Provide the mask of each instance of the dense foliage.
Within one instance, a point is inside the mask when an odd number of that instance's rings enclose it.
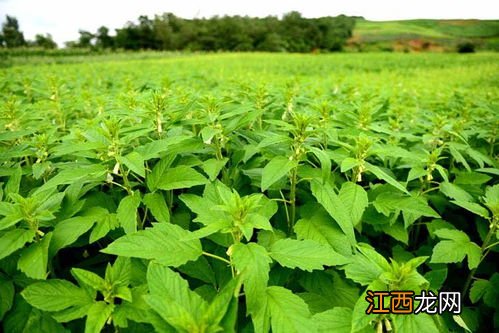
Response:
[[[21,66],[0,70],[0,319],[4,332],[268,332],[407,332],[492,331],[499,328],[497,255],[498,247],[499,202],[497,133],[499,126],[498,56],[494,55],[330,55],[222,54],[161,59],[122,61],[88,61],[82,64]],[[461,315],[366,315],[365,291],[369,290],[463,291],[463,307]]]
[[[332,17],[323,17],[315,19],[303,18],[299,12],[290,12],[280,19],[276,17],[257,18],[236,16],[229,16],[195,19],[186,19],[180,18],[171,13],[156,16],[152,19],[146,16],[140,16],[137,23],[129,22],[122,28],[117,30],[116,36],[109,36],[109,29],[101,26],[95,34],[85,31],[80,31],[80,39],[74,46],[89,47],[93,46],[103,48],[119,48],[132,50],[147,49],[157,50],[226,51],[273,51],[308,52],[315,50],[337,51],[341,49],[347,38],[351,36],[355,22],[353,18],[344,16]]]

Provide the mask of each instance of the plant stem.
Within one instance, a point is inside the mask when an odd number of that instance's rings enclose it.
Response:
[[[291,233],[295,222],[296,212],[296,196],[297,174],[297,169],[296,167],[292,169],[291,179],[290,200],[290,213],[289,226],[288,224],[289,229],[289,233]]]
[[[481,258],[479,264],[489,252],[488,250],[485,254],[484,251],[488,248],[488,244],[491,238],[494,234],[497,228],[495,221],[493,221],[492,225],[482,244],[480,251],[481,253]],[[478,266],[473,269],[470,272],[465,283],[462,291],[462,295],[465,296],[467,293],[470,286],[471,282],[478,267]]]
[[[203,251],[202,254],[224,262],[230,265],[231,265],[231,262],[228,260],[222,257],[206,252]]]

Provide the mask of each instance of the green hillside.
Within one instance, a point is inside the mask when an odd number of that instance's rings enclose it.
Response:
[[[499,20],[434,20],[426,19],[395,21],[371,21],[360,19],[356,23],[352,39],[350,41],[351,44],[361,44],[365,46],[374,45],[386,47],[397,44],[406,44],[410,41],[422,40],[434,46],[440,46],[446,48],[454,47],[459,43],[463,41],[471,41],[480,49],[490,49],[499,50]]]

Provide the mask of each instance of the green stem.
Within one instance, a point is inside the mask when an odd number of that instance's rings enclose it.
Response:
[[[291,179],[290,200],[290,206],[289,233],[292,233],[292,230],[295,222],[296,214],[296,196],[297,174],[297,169],[296,167],[292,169]]]
[[[488,247],[488,244],[490,240],[494,234],[497,228],[497,226],[496,221],[493,221],[492,225],[482,244],[480,251],[481,252],[481,256],[480,263],[490,251],[484,252]],[[470,286],[471,282],[478,267],[478,266],[473,269],[470,272],[465,283],[462,291],[462,295],[465,296],[467,293]]]
[[[125,171],[121,164],[119,164],[119,167],[120,173],[122,177],[124,184],[124,186],[126,190],[129,195],[132,195],[133,193],[131,189],[127,175],[125,172]]]
[[[206,252],[203,251],[202,254],[209,257],[222,261],[230,265],[231,265],[231,262],[228,260],[222,257]]]

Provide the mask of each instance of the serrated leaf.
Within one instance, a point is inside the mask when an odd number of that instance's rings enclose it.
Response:
[[[267,304],[270,315],[272,331],[274,333],[300,333],[317,332],[317,327],[315,323],[312,319],[307,305],[301,298],[294,294],[289,290],[285,288],[277,286],[267,287],[266,294]]]
[[[281,156],[276,156],[264,167],[262,171],[261,188],[262,192],[265,191],[275,183],[285,176],[294,168],[298,166],[298,164],[295,160],[291,160],[285,157]]]
[[[486,190],[484,200],[485,205],[490,209],[494,216],[499,216],[499,184],[495,184],[497,185],[487,187]]]
[[[390,176],[384,171],[378,167],[367,162],[364,162],[364,163],[366,170],[374,174],[376,177],[385,181],[396,188],[405,193],[409,194],[409,193],[405,187],[400,183],[396,180]]]
[[[440,216],[437,212],[430,207],[423,197],[406,196],[399,193],[387,192],[383,192],[377,196],[374,205],[377,211],[387,216],[394,212],[401,211],[404,213],[404,225],[407,229],[418,217],[425,216],[439,218]]]
[[[95,222],[99,218],[96,216],[76,216],[60,222],[55,226],[52,239],[49,250],[50,256],[54,256],[59,250],[75,242],[80,236],[84,234],[91,229]]]
[[[297,236],[297,238],[301,240],[306,239],[312,240],[322,244],[331,246],[334,250],[343,255],[347,256],[351,253],[351,249],[348,243],[348,240],[346,236],[333,221],[331,218],[322,208],[318,207],[319,209],[313,211],[315,212],[312,216],[298,220],[294,226],[294,230]]]
[[[333,187],[327,183],[323,185],[315,181],[311,181],[311,187],[312,193],[317,200],[326,210],[333,218],[337,222],[341,229],[345,234],[348,238],[351,244],[355,244],[355,240],[354,227],[351,221],[350,213],[348,211],[344,203],[340,199],[340,198],[334,191]]]
[[[341,165],[340,171],[343,173],[359,165],[360,165],[360,163],[358,159],[350,158],[352,157],[348,157],[342,160]]]
[[[382,273],[391,271],[390,265],[384,257],[368,246],[364,245],[358,245],[358,252],[353,256],[349,258],[351,262],[344,266],[345,273],[348,278],[362,285],[368,285],[379,278]]]
[[[223,160],[220,160],[213,158],[205,161],[204,161],[202,166],[203,170],[208,176],[210,181],[214,181],[218,176],[220,172],[225,165],[228,161],[230,159],[226,158],[221,159]]]
[[[139,193],[134,193],[134,195],[129,195],[123,198],[120,202],[117,211],[117,218],[120,224],[124,230],[126,234],[130,234],[137,231],[137,209],[140,204],[141,200]]]
[[[59,311],[74,306],[83,306],[94,301],[86,291],[65,280],[53,279],[40,282],[36,282],[30,285],[21,292],[21,295],[25,298],[28,303],[37,308],[46,311]]]
[[[487,218],[489,217],[489,212],[482,206],[476,203],[470,202],[459,201],[455,200],[451,200],[450,202],[463,208],[473,213],[482,217]]]
[[[217,330],[220,328],[219,325],[223,319],[233,299],[237,299],[239,279],[237,278],[230,281],[215,297],[209,305],[206,310],[203,316],[203,321],[210,325],[211,330]],[[235,291],[237,292],[235,296]]]
[[[18,167],[14,168],[14,170],[11,174],[4,188],[5,196],[7,196],[11,193],[19,193],[19,189],[22,177],[22,169],[19,165]]]
[[[458,230],[444,229],[440,229],[434,232],[438,237],[446,239],[441,241],[435,245],[431,259],[431,263],[455,263],[463,261],[466,255],[468,258],[468,267],[472,269],[477,267],[480,261],[481,255],[481,250],[478,245],[470,241],[469,237],[463,232]]]
[[[242,244],[244,243],[238,243],[231,246],[230,248],[232,261],[238,272],[241,272],[246,298],[248,313],[255,313],[260,306],[266,289],[269,276],[270,266],[269,266],[272,261],[268,253],[264,247],[254,243]]]
[[[15,229],[3,233],[0,237],[0,260],[8,256],[12,253],[21,248],[27,243],[32,241],[35,235],[35,231],[30,229],[31,230],[21,229]]]
[[[16,295],[14,305],[11,311],[7,314],[2,322],[2,327],[4,332],[13,333],[29,333],[33,332],[48,333],[67,333],[67,330],[60,324],[55,321],[50,314],[44,312],[29,305],[20,295]]]
[[[337,253],[331,248],[311,240],[303,240],[301,241],[287,238],[276,241],[271,247],[270,254],[271,257],[285,267],[294,268],[299,268],[303,270],[310,271],[316,269],[321,270],[325,265],[329,266],[334,265],[342,265],[347,263],[348,259]]]
[[[192,168],[187,166],[179,166],[167,169],[157,184],[158,189],[169,190],[185,188],[189,188],[194,186],[207,184],[208,180],[198,172]]]
[[[329,333],[327,332],[344,333],[350,333],[352,324],[352,309],[343,307],[335,307],[335,308],[319,313],[315,314],[313,317],[313,321],[317,324],[318,332]]]
[[[83,287],[83,284],[95,290],[98,290],[102,292],[106,291],[106,282],[100,276],[93,272],[86,270],[78,268],[72,268],[71,273],[78,281]]]
[[[103,301],[96,302],[89,308],[85,325],[85,333],[100,333],[104,327],[108,319],[111,315],[114,308],[114,304],[109,304]]]
[[[182,265],[191,260],[196,260],[202,253],[201,242],[197,239],[190,239],[190,232],[174,224],[162,223],[153,223],[153,227],[119,238],[101,252],[128,257],[132,257],[148,259],[153,259],[164,265],[177,267]]]
[[[442,182],[440,185],[440,191],[446,195],[446,196],[459,201],[468,202],[473,201],[473,197],[468,193],[457,185],[447,182]]]
[[[393,316],[393,325],[396,332],[416,332],[441,333],[430,315],[423,313],[416,314],[418,315],[413,314]]]
[[[207,309],[207,303],[197,294],[189,289],[188,283],[180,275],[169,268],[160,264],[154,263],[150,263],[147,273],[147,279],[151,296],[146,297],[146,302],[165,320],[171,325],[179,329],[193,329],[200,324],[199,320],[201,315]]]
[[[314,147],[309,147],[308,149],[315,155],[320,162],[321,165],[322,177],[323,182],[327,182],[329,180],[331,173],[331,160],[328,154],[324,151]]]
[[[497,300],[499,297],[499,273],[494,273],[489,280],[475,280],[472,285],[469,296],[472,303],[477,303],[482,297],[486,305],[494,308],[497,304]]]
[[[32,244],[27,248],[22,250],[18,263],[18,269],[22,271],[27,276],[34,279],[45,279],[47,275],[48,253],[53,233],[48,233],[43,237],[41,241]]]
[[[154,193],[148,193],[144,196],[142,201],[151,212],[155,219],[159,222],[166,223],[170,223],[170,215],[168,207],[167,207],[165,199],[161,193],[156,192]]]
[[[352,225],[357,225],[360,221],[364,212],[368,205],[368,199],[367,192],[360,186],[354,183],[350,182],[343,183],[339,193],[339,198],[344,204],[349,213]]]
[[[117,160],[121,163],[128,167],[131,170],[138,175],[145,178],[145,174],[144,159],[139,153],[134,151],[125,156],[118,157]]]

